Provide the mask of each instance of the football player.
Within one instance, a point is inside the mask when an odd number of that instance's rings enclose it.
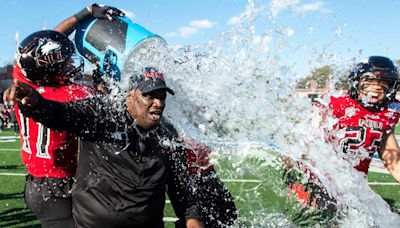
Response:
[[[43,227],[74,227],[74,221],[72,217],[71,188],[77,165],[77,157],[78,143],[75,136],[67,132],[60,132],[54,131],[33,120],[22,115],[17,104],[15,104],[16,114],[20,131],[21,153],[23,162],[28,172],[25,185],[25,202],[40,221]],[[65,102],[87,97],[90,93],[90,89],[74,83],[69,79],[80,73],[82,67],[78,58],[74,59],[75,51],[74,44],[64,34],[50,30],[43,30],[32,34],[25,38],[19,45],[16,56],[17,65],[13,71],[13,77],[33,87],[45,98],[56,101]],[[78,62],[78,67],[74,64]]]
[[[339,153],[343,153],[345,159],[353,164],[355,169],[367,175],[373,154],[377,153],[392,176],[400,183],[400,156],[399,147],[394,134],[394,129],[399,119],[400,103],[394,98],[400,86],[398,70],[389,58],[381,56],[372,56],[357,64],[351,71],[348,78],[350,88],[347,94],[340,96],[331,96],[328,105],[315,104],[323,109],[323,115],[330,115],[337,119],[337,123],[325,132],[327,141],[333,143]],[[321,185],[317,177],[306,167],[299,162],[293,163],[288,159],[284,159],[285,165],[287,169],[285,177],[289,186],[290,198],[294,198],[303,207],[310,207],[314,212],[319,211],[320,218],[324,219],[334,216],[336,210],[335,201]],[[298,174],[298,170],[310,177],[306,184],[298,182],[303,176]]]

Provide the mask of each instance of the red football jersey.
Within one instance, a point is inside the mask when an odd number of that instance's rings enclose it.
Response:
[[[338,122],[334,127],[335,130],[346,129],[343,137],[342,135],[338,141],[341,151],[345,152],[349,160],[358,158],[361,159],[360,163],[354,168],[367,174],[372,154],[379,151],[384,137],[391,133],[399,119],[399,115],[398,111],[391,109],[391,105],[381,111],[371,111],[366,109],[358,102],[347,95],[339,97],[331,97],[329,107],[334,117],[338,118]],[[399,103],[397,101],[394,106],[399,107]],[[369,154],[366,156],[361,154],[364,152]]]
[[[77,165],[77,159],[78,143],[77,139],[74,135],[67,132],[59,132],[51,130],[30,118],[24,117],[18,108],[18,105],[15,105],[15,109],[20,131],[21,152],[23,162],[27,168],[29,174],[39,178],[44,177],[60,178],[67,177],[74,177]],[[87,87],[75,84],[69,84],[58,87],[39,87],[23,77],[19,67],[15,67],[13,73],[13,77],[33,87],[46,99],[61,102],[67,102],[87,97],[91,93],[91,89]]]
[[[188,164],[189,174],[192,175],[198,173],[208,173],[212,171],[214,171],[214,166],[210,164],[209,157],[210,153],[211,155],[212,150],[211,148],[205,145],[199,143],[191,139],[185,137],[184,142],[185,144],[184,148],[185,153],[185,157],[188,162]]]

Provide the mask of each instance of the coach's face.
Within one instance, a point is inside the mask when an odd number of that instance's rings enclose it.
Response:
[[[132,118],[136,120],[139,126],[145,129],[150,128],[158,124],[162,116],[166,103],[165,101],[166,97],[166,90],[164,89],[155,90],[151,92],[144,94],[138,89],[135,89],[128,92],[128,96],[126,102],[128,112]]]

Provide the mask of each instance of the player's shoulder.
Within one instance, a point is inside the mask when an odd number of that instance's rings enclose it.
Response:
[[[83,84],[80,84],[71,82],[67,84],[60,87],[61,88],[65,91],[76,92],[88,92],[93,93],[95,92],[93,88],[87,85]]]
[[[93,90],[89,87],[76,84],[66,84],[68,85],[64,85],[56,87],[51,87],[43,86],[38,88],[37,90],[44,98],[55,101],[60,102],[65,102],[74,101],[78,99],[81,99],[89,97],[93,94]]]
[[[353,99],[347,94],[345,94],[336,96],[334,95],[330,96],[329,105],[329,107],[334,108],[344,108],[350,106],[354,106],[354,103],[357,102]]]
[[[39,87],[33,83],[26,78],[18,65],[17,65],[15,66],[14,67],[12,73],[13,79],[15,79],[29,85],[30,86],[36,89]]]
[[[76,93],[74,94],[79,95],[81,94],[85,96],[86,98],[88,95],[92,95],[96,93],[95,92],[93,88],[89,86],[81,84],[77,84],[73,83],[75,84],[70,84],[68,89],[72,92],[70,93]]]
[[[396,100],[392,101],[388,104],[388,111],[393,112],[399,114],[400,114],[400,101]]]
[[[64,96],[66,96],[68,102],[69,101],[73,101],[73,100],[86,98],[94,94],[96,92],[90,87],[85,85],[72,83],[71,84],[65,85],[61,87],[54,91],[57,95]]]

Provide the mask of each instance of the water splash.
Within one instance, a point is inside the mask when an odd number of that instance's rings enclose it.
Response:
[[[239,212],[241,223],[249,227],[280,226],[287,226],[292,223],[284,214],[284,207],[280,205],[270,205],[262,200],[266,191],[282,198],[282,204],[287,193],[283,182],[280,177],[282,168],[280,157],[284,155],[301,162],[317,175],[321,182],[338,201],[340,219],[339,224],[343,227],[392,227],[400,224],[400,216],[391,212],[387,203],[369,188],[365,177],[356,171],[331,144],[325,142],[324,128],[330,128],[337,120],[330,118],[323,122],[318,108],[312,106],[308,99],[295,93],[296,65],[282,60],[292,51],[304,51],[306,56],[311,56],[310,65],[328,61],[335,71],[331,78],[331,89],[341,73],[341,68],[351,61],[329,51],[329,46],[343,42],[343,32],[340,26],[333,27],[333,39],[319,49],[311,44],[295,45],[290,42],[297,32],[286,24],[279,24],[277,11],[267,11],[278,5],[258,4],[250,0],[246,11],[236,17],[230,29],[204,44],[193,46],[170,47],[158,61],[163,62],[159,67],[167,72],[168,83],[176,91],[176,96],[168,98],[168,105],[165,115],[185,134],[213,147],[212,160],[218,169],[220,175],[230,179],[249,177],[261,181],[250,187],[242,186],[236,200],[240,207]],[[256,32],[256,25],[266,18],[273,19],[262,32]],[[342,91],[331,90],[328,95],[337,95]],[[326,95],[322,102],[328,103],[330,97]],[[313,33],[318,28],[307,26]],[[305,153],[308,160],[302,159]],[[267,16],[262,12],[270,12]]]

